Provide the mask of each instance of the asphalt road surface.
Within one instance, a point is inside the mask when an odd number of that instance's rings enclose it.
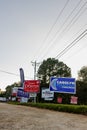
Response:
[[[87,116],[75,114],[66,113],[62,112],[57,112],[49,110],[43,109],[34,108],[30,107],[15,105],[8,104],[4,103],[0,103],[0,130],[87,130]]]

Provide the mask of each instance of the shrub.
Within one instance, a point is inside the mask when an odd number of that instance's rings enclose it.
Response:
[[[34,107],[46,109],[58,111],[65,112],[74,113],[87,115],[87,105],[71,105],[63,104],[59,104],[45,103],[26,103],[12,102],[7,102],[9,103],[17,105],[21,105]]]

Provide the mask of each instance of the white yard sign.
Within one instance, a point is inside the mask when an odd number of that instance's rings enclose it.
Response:
[[[49,98],[54,98],[54,92],[51,91],[47,88],[43,89],[42,90],[42,98],[48,99]]]

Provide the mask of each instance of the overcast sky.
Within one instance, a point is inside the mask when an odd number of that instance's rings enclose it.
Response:
[[[25,79],[33,79],[34,72],[34,68],[31,63],[31,61],[35,62],[35,59],[37,63],[41,63],[44,59],[50,58],[48,57],[54,58],[65,48],[77,38],[83,32],[87,29],[87,0],[0,0],[0,88],[5,91],[6,86],[14,83],[20,81],[20,76],[18,76],[6,73],[7,72],[9,72],[20,75],[19,70],[21,67],[24,69],[24,73],[26,77]],[[59,58],[58,57],[59,61],[63,61],[67,66],[71,68],[72,74],[73,77],[77,78],[78,69],[79,71],[83,66],[87,66],[87,37],[86,35],[81,39],[66,53]],[[4,71],[6,72],[1,72]]]

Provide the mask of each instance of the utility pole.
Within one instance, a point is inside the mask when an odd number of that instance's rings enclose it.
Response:
[[[36,62],[35,60],[34,71],[34,80],[36,80]]]
[[[37,66],[41,63],[37,63],[35,60],[35,62],[31,62],[34,67],[34,80],[36,80],[37,74],[36,75],[37,68],[36,70]],[[36,97],[34,97],[34,101],[36,104]]]
[[[36,75],[37,67],[40,63],[38,63],[35,61],[36,62],[31,62],[34,67],[34,80],[36,80],[37,74]]]

